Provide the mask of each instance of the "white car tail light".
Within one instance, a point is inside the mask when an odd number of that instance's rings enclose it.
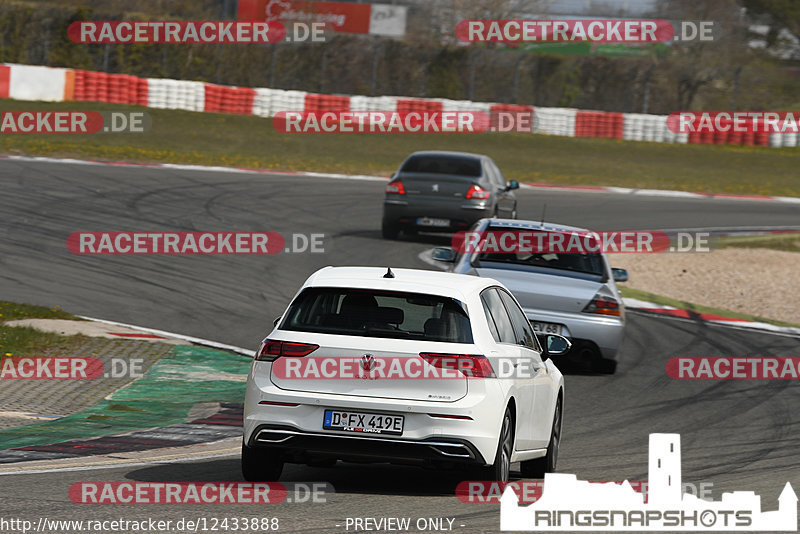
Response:
[[[266,340],[261,346],[256,357],[257,361],[267,361],[271,362],[282,356],[291,357],[302,357],[307,355],[319,348],[319,345],[275,340]]]
[[[456,354],[432,353],[420,353],[420,357],[430,364],[438,368],[458,370],[467,377],[478,378],[493,378],[495,375],[488,359],[482,355]]]

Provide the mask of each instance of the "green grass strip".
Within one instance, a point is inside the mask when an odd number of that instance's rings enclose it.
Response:
[[[409,153],[418,150],[454,150],[484,153],[494,158],[508,180],[554,184],[610,186],[753,195],[800,196],[800,148],[783,148],[652,143],[611,139],[577,138],[515,133],[446,134],[285,134],[274,131],[271,118],[156,109],[103,103],[73,102],[49,103],[0,100],[3,110],[134,110],[147,112],[152,118],[152,131],[138,134],[33,134],[0,136],[0,154],[34,155],[139,162],[195,164],[264,169],[390,175]]]

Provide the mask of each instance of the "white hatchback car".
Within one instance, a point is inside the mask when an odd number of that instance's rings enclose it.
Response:
[[[489,278],[419,270],[363,267],[326,267],[310,276],[256,353],[247,381],[241,466],[244,478],[251,481],[278,480],[285,462],[330,465],[339,460],[361,462],[386,462],[447,467],[475,467],[480,479],[508,480],[511,462],[521,462],[522,475],[537,477],[555,469],[561,435],[565,380],[550,358],[568,351],[570,342],[556,334],[545,338],[550,350],[542,349],[518,302],[503,285]]]

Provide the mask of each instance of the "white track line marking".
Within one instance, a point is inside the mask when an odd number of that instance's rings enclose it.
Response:
[[[143,327],[135,325],[95,318],[84,316],[77,316],[83,319],[110,325],[126,327],[140,331],[187,341],[191,343],[234,352],[249,357],[253,357],[256,349],[248,349],[221,343],[213,341],[151,328]]]
[[[11,471],[0,471],[0,476],[9,475],[18,475],[37,474],[61,472],[100,470],[108,469],[136,467],[158,464],[163,464],[182,463],[192,461],[237,456],[241,453],[237,450],[235,451],[227,452],[209,455],[195,456],[188,456],[184,458],[158,458],[148,461],[144,461],[128,462],[105,464],[56,468],[31,469]]]
[[[389,178],[380,176],[317,172],[309,171],[288,171],[257,169],[249,169],[230,167],[164,163],[153,164],[129,162],[82,160],[71,158],[58,158],[38,156],[24,156],[0,154],[0,159],[16,161],[43,162],[53,163],[138,168],[165,169],[252,174],[272,174],[286,176],[298,176],[330,179],[387,182]],[[767,201],[800,204],[800,197],[734,195],[680,191],[676,190],[638,189],[608,186],[586,187],[551,184],[538,184],[520,183],[521,188],[542,190],[593,193],[606,193],[641,196],[688,198],[711,200],[726,200],[760,202]]]
[[[230,167],[164,163],[158,164],[149,164],[130,162],[107,162],[86,160],[64,159],[44,157],[7,155],[0,155],[0,160],[22,161],[81,165],[155,169],[200,171],[245,174],[271,174],[289,176],[299,176],[330,179],[364,181],[387,182],[388,178],[379,176],[361,175],[352,175],[336,173],[326,173],[307,171],[288,171],[272,170],[250,169]]]

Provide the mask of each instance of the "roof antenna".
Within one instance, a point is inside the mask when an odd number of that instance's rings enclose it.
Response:
[[[395,276],[390,267],[387,267],[387,271],[383,276],[383,278],[395,278]]]
[[[546,210],[546,203],[543,203],[542,217],[541,226],[544,227]]]

